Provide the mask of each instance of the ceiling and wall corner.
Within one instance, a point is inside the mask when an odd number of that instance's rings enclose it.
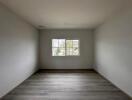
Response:
[[[111,16],[122,9],[129,1],[130,0],[0,0],[0,2],[7,6],[9,8],[17,14],[23,18],[28,22],[35,26],[37,27],[35,28],[46,29],[44,28],[53,29],[60,29],[72,28],[77,29],[82,28],[86,29],[88,28],[92,29],[100,25],[101,24]]]

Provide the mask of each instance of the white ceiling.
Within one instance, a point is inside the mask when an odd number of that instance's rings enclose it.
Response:
[[[112,15],[117,12],[121,9],[127,4],[129,0],[0,0],[0,2],[1,2],[13,11],[18,15],[24,18],[24,19],[32,24],[37,27],[40,25],[44,26],[44,28],[95,28],[106,20]]]

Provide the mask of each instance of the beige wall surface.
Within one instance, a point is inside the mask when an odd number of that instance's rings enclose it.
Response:
[[[41,30],[40,33],[40,65],[41,69],[88,69],[90,68],[91,70],[93,63],[93,34],[91,30],[75,29],[59,29],[61,30],[54,29],[48,30],[49,29],[45,30]],[[52,39],[57,39],[55,38],[70,39],[79,39],[80,41],[80,56],[68,56],[58,57],[52,56]]]
[[[30,25],[26,23],[21,19],[19,18],[9,10],[2,5],[0,3],[0,97],[4,96],[7,93],[18,85],[36,71],[37,67],[36,68],[37,60],[37,50],[38,32],[35,28]]]
[[[129,6],[123,11],[122,11],[115,16],[114,16],[109,20],[98,28],[95,32],[95,54],[96,70],[98,71],[104,76],[112,82],[121,89],[131,96],[132,96],[132,7],[130,6],[129,8]]]

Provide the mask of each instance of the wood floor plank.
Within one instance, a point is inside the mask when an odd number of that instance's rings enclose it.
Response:
[[[20,85],[8,94],[1,99],[4,100],[131,100],[131,98],[129,97],[113,85],[108,81],[99,75],[99,74],[92,70],[88,71],[84,70],[78,71],[80,70],[69,71],[71,70],[65,71],[60,70],[58,71],[46,70],[42,70],[38,72],[25,81]]]

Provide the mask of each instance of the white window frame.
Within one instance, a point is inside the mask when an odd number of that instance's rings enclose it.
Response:
[[[61,57],[61,55],[54,55],[53,54],[53,48],[65,48],[65,55],[62,55],[63,56],[80,56],[80,40],[78,39],[69,39],[59,38],[55,38],[51,40],[52,44],[52,56],[55,57]],[[67,55],[67,47],[66,42],[67,40],[71,40],[72,42],[72,48],[74,48],[73,45],[73,40],[78,40],[78,48],[77,46],[78,50],[78,55],[73,55],[73,51],[72,50],[72,55]],[[64,39],[65,41],[65,47],[53,47],[53,41],[54,39],[59,40],[60,39]],[[59,43],[58,42],[58,44],[59,44]]]

